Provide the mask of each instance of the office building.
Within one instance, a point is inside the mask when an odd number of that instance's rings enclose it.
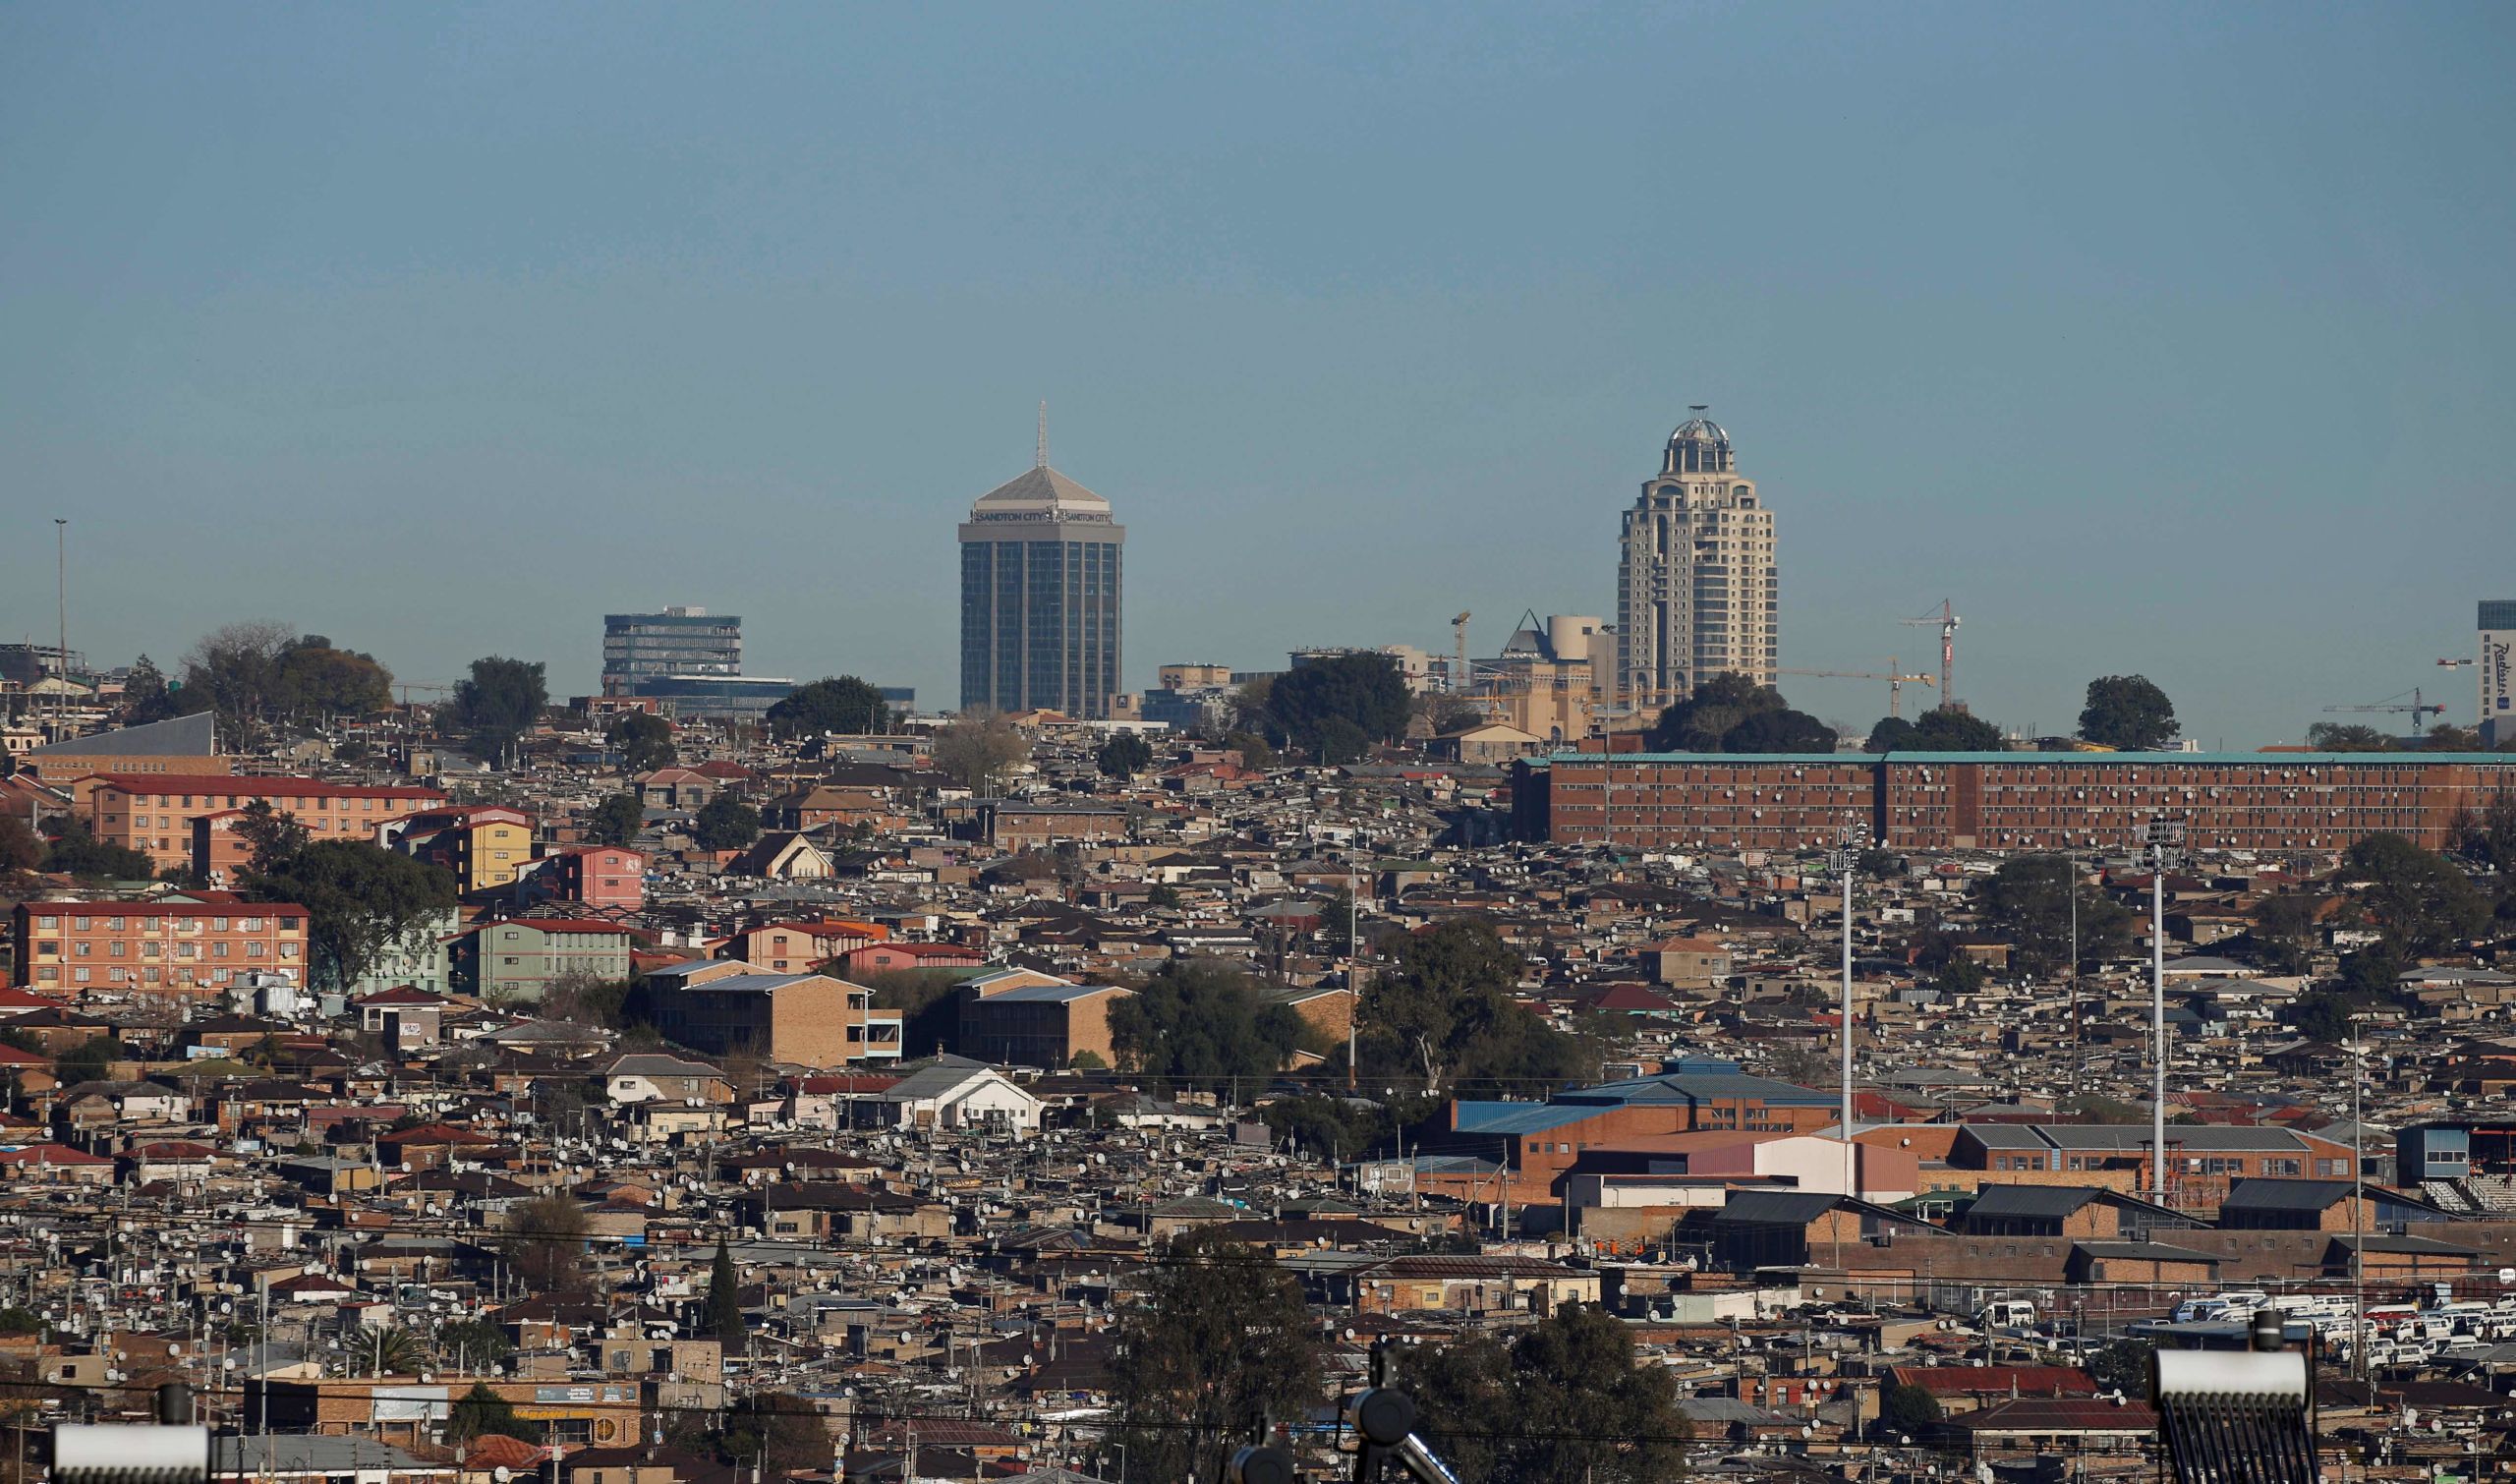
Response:
[[[961,707],[1012,712],[1050,710],[1080,718],[1105,718],[1121,684],[1121,561],[1125,535],[1105,499],[1047,466],[1044,447],[1036,467],[981,497],[958,532],[961,559]]]
[[[2497,747],[2516,740],[2516,599],[2483,600],[2478,605],[2479,652],[2477,665],[2479,673],[2478,721],[2485,746]]]
[[[1699,408],[1668,439],[1661,473],[1643,483],[1640,495],[1624,516],[1617,608],[1618,702],[1632,714],[1647,715],[1686,697],[1695,685],[1721,672],[1740,672],[1762,684],[1773,683],[1778,663],[1778,590],[1773,522],[1752,482],[1738,475],[1730,436]]]
[[[731,615],[711,615],[705,607],[673,606],[657,613],[610,614],[604,620],[602,690],[605,695],[640,695],[639,682],[669,677],[726,677],[742,675],[740,617]]]

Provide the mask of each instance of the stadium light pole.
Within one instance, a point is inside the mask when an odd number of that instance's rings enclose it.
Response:
[[[2164,1008],[2163,952],[2163,882],[2168,863],[2185,839],[2186,826],[2182,820],[2153,819],[2144,827],[2143,837],[2150,852],[2152,869],[2152,1010],[2153,1063],[2152,1112],[2152,1197],[2162,1207],[2167,1201],[2165,1112],[2168,1047]]]
[[[1855,1112],[1854,1075],[1854,985],[1853,885],[1858,855],[1868,836],[1866,824],[1856,819],[1843,825],[1831,862],[1839,876],[1842,891],[1840,1075],[1841,1093],[1841,1127],[1846,1196],[1858,1197],[1857,1163],[1853,1143]]]

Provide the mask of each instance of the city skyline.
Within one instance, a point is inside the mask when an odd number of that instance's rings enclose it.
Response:
[[[2324,712],[2433,684],[2467,723],[2471,602],[2498,592],[2509,384],[2508,203],[2473,191],[2509,127],[2503,12],[2452,6],[2407,16],[2156,14],[2155,26],[2030,10],[1924,28],[1866,13],[1608,12],[1546,28],[1500,10],[1132,28],[1112,11],[998,18],[976,58],[950,17],[712,28],[685,16],[209,18],[22,10],[0,18],[0,178],[12,186],[0,425],[19,455],[0,558],[9,638],[51,639],[50,518],[71,517],[70,644],[103,661],[172,655],[222,621],[276,617],[373,652],[412,681],[443,681],[490,652],[545,660],[556,693],[593,691],[592,617],[684,599],[746,614],[761,673],[875,672],[938,698],[958,694],[951,592],[944,520],[1019,457],[1031,404],[1048,396],[1087,483],[1123,493],[1136,536],[1131,689],[1169,659],[1247,664],[1310,644],[1445,644],[1452,613],[1614,612],[1600,532],[1637,447],[1697,401],[1753,434],[1754,474],[1789,528],[1785,667],[1916,669],[1928,640],[1899,622],[1954,598],[1965,698],[2005,727],[2066,731],[2093,675],[2148,673],[2204,745],[2296,741]],[[1883,685],[1788,677],[1795,705],[1864,727],[1884,710]],[[1665,101],[1653,60],[1681,50],[1723,58]],[[156,542],[218,580],[169,583]],[[1496,207],[1462,233],[1451,204],[1471,191]],[[609,66],[577,65],[597,29]]]

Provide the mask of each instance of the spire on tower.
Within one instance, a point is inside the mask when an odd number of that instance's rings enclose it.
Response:
[[[1039,405],[1035,468],[1046,469],[1049,463],[1048,446],[1047,404],[1044,399]]]

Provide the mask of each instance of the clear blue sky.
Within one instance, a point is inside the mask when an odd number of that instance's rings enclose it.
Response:
[[[1043,397],[1058,467],[1112,498],[1129,529],[1127,678],[1173,659],[1273,667],[1295,643],[1446,643],[1458,609],[1486,653],[1520,609],[1612,614],[1616,521],[1688,402],[1711,403],[1779,515],[1786,665],[1863,668],[1929,654],[1930,637],[1894,620],[1957,599],[1961,693],[1994,720],[2066,730],[2091,674],[2140,670],[2163,683],[2205,743],[2294,740],[2320,710],[2430,683],[2469,721],[2471,630],[2476,598],[2516,596],[2516,11],[2504,5],[2314,6],[254,6],[21,4],[0,13],[0,631],[52,632],[52,515],[73,516],[73,643],[105,661],[175,655],[216,622],[276,617],[375,652],[409,680],[442,680],[490,651],[545,659],[559,693],[591,686],[602,611],[689,601],[741,612],[760,673],[860,672],[947,705],[957,694],[953,525],[974,496],[1026,467]],[[1786,688],[1807,710],[1867,724],[1884,687],[1804,679]]]

